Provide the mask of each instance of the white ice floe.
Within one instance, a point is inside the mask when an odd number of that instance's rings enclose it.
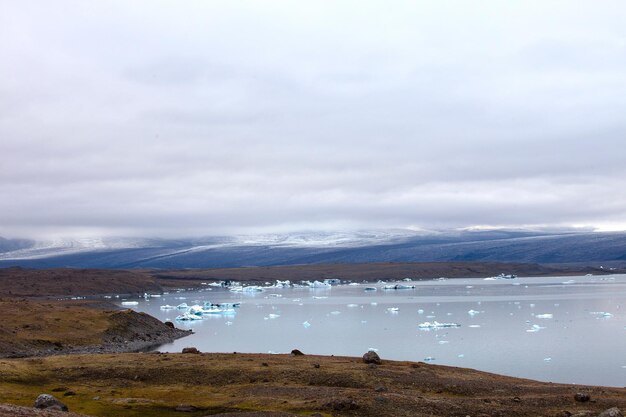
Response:
[[[329,297],[325,296],[314,296],[311,298],[316,299],[326,299]]]
[[[330,314],[333,315],[338,315],[342,313],[339,311],[331,311]]]
[[[590,312],[591,315],[595,315],[599,317],[600,318],[609,318],[613,317],[613,314],[608,312]]]
[[[480,314],[480,311],[475,311],[477,310],[470,309],[467,313],[471,316],[476,316],[474,315]]]
[[[467,326],[470,328],[480,328],[481,326],[477,324],[473,324],[471,325]]]
[[[553,314],[547,313],[543,314],[539,314],[535,315],[536,318],[541,319],[551,319],[553,318]]]
[[[397,307],[391,307],[387,308],[387,311],[391,313],[395,313],[399,312],[399,308]]]
[[[307,321],[306,321],[302,323],[303,327],[308,328],[312,325]]]
[[[347,307],[351,308],[355,308],[358,307],[358,304],[347,304]]]
[[[429,356],[425,358],[424,357],[424,361],[427,361],[428,362],[436,360],[434,357],[430,356]]]
[[[175,320],[178,321],[189,321],[202,320],[202,316],[199,316],[194,314],[190,314],[186,312],[181,315],[177,316]]]
[[[552,358],[551,357],[547,357],[543,359],[545,363],[546,362],[550,362]]]
[[[422,309],[418,309],[418,314],[423,314],[424,312],[424,310]]]
[[[438,329],[445,328],[456,328],[461,327],[461,325],[456,323],[440,323],[436,321],[432,321],[434,322],[425,322],[418,324],[418,328],[424,330]]]
[[[275,319],[280,317],[280,315],[278,314],[270,313],[268,316],[269,319]]]
[[[568,280],[561,283],[567,285],[576,283],[576,281],[574,280]]]
[[[136,301],[124,301],[120,303],[122,304],[120,305],[125,306],[137,306],[139,303]]]
[[[389,284],[391,285],[386,285],[382,287],[385,290],[403,290],[414,289],[415,287],[414,285],[396,284]]]
[[[183,303],[179,304],[176,308],[181,310],[186,309],[190,306],[187,305],[187,303]]]
[[[449,341],[445,340],[441,340],[437,342],[439,343],[438,344],[442,345],[445,344],[449,344]]]
[[[537,332],[546,328],[546,327],[541,326],[536,324],[533,324],[530,329],[527,329],[526,332],[533,333],[533,332]]]
[[[332,287],[330,283],[326,282],[322,282],[317,280],[312,282],[310,281],[304,281],[302,284],[311,288],[322,289],[329,289]]]

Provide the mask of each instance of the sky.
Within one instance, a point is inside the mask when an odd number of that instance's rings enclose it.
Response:
[[[130,236],[173,237],[311,230],[357,230],[395,228],[434,229],[478,227],[592,227],[601,230],[626,230],[626,5],[621,1],[262,1],[0,1],[0,237],[77,236]]]

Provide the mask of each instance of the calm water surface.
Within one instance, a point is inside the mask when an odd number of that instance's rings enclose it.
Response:
[[[415,290],[381,290],[382,284],[345,285],[324,289],[269,288],[264,293],[236,294],[220,288],[205,291],[172,293],[139,302],[135,309],[146,312],[162,320],[174,320],[180,311],[161,311],[160,305],[201,304],[205,301],[243,303],[235,315],[215,315],[196,322],[178,322],[177,327],[194,329],[195,334],[160,347],[160,351],[176,352],[187,346],[194,346],[202,351],[219,352],[260,352],[287,353],[296,348],[310,354],[360,356],[369,349],[376,349],[383,359],[407,360],[466,367],[513,376],[556,382],[618,386],[626,386],[626,274],[600,277],[519,278],[512,280],[457,279],[414,282]],[[438,330],[420,330],[417,324],[434,321],[460,324],[459,328],[446,328]],[[377,291],[364,291],[365,286],[377,286]]]

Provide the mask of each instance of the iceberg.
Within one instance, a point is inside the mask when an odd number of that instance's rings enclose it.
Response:
[[[186,309],[190,307],[186,304],[188,303],[182,303],[180,304],[175,308],[180,309]]]
[[[386,290],[400,290],[411,289],[415,289],[415,286],[413,285],[397,284],[389,284],[391,285],[387,285],[383,286],[383,289]]]
[[[168,305],[167,304],[165,305],[160,306],[160,310],[172,310],[176,309],[176,306]]]
[[[139,303],[136,301],[124,301],[120,303],[122,304],[120,305],[125,306],[137,306]]]
[[[546,328],[547,327],[540,326],[536,324],[533,324],[531,327],[531,329],[527,329],[526,332],[532,333],[533,332],[537,332]]]
[[[456,323],[440,323],[436,321],[432,321],[434,322],[425,322],[418,324],[418,328],[421,330],[429,330],[445,328],[457,328],[461,327],[461,325]]]
[[[190,314],[185,312],[181,315],[177,316],[175,320],[178,321],[189,321],[202,320],[202,316],[199,316],[194,314]]]
[[[332,287],[330,283],[318,281],[317,280],[313,282],[308,281],[304,283],[304,284],[309,286],[310,288],[329,289]]]

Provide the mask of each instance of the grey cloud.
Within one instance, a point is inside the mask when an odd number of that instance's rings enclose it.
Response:
[[[483,8],[460,4],[398,2],[392,7],[385,3],[317,2],[306,7],[282,2],[240,2],[128,3],[112,1],[89,6],[70,1],[54,6],[36,2],[3,4],[7,12],[0,14],[0,53],[7,58],[0,65],[0,234],[37,236],[37,231],[176,236],[322,228],[439,227],[547,225],[552,226],[626,224],[625,166],[626,62],[624,58],[626,7],[619,2],[570,8],[560,4],[485,2]]]

